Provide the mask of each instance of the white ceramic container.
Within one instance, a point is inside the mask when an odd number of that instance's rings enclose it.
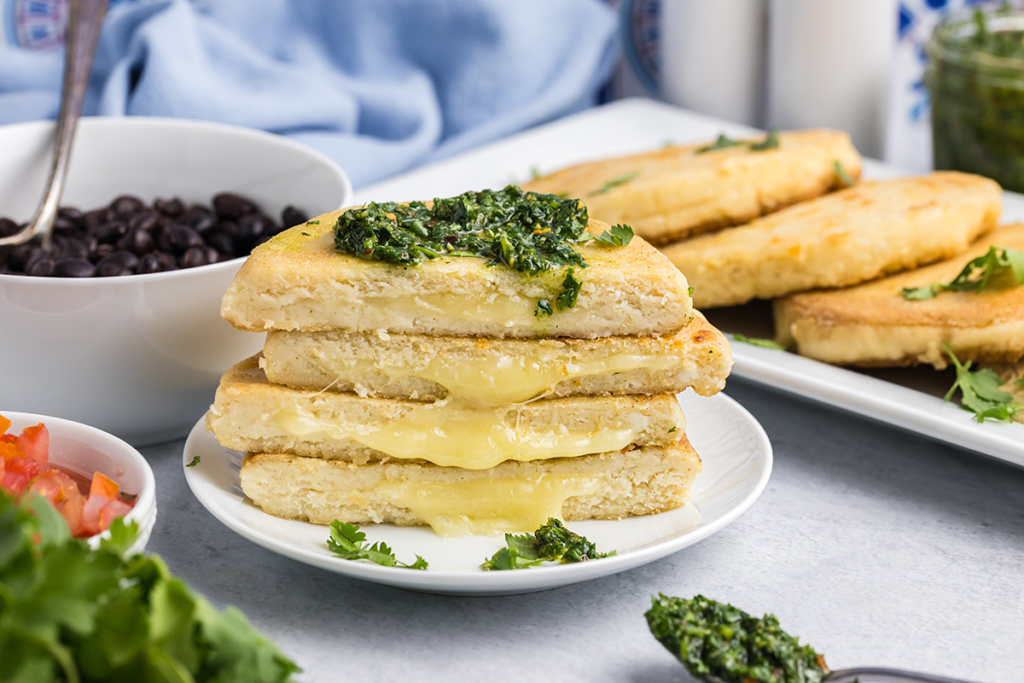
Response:
[[[119,484],[122,492],[136,496],[134,508],[125,516],[126,522],[136,521],[140,533],[128,553],[141,552],[148,541],[155,523],[157,511],[154,475],[147,461],[138,451],[122,440],[98,429],[68,420],[36,414],[0,410],[0,414],[12,422],[9,432],[16,434],[25,428],[41,423],[46,425],[50,438],[49,465],[91,480],[94,472],[100,472]],[[95,547],[110,532],[104,532],[88,540]]]
[[[220,376],[230,365],[260,350],[264,336],[235,330],[219,316],[220,299],[244,259],[186,270],[111,278],[69,279],[0,275],[0,406],[62,417],[92,425],[140,446],[184,436],[211,401]],[[268,215],[277,217],[289,203],[314,216],[350,202],[352,191],[347,176],[335,163],[316,151],[279,136],[238,127],[186,120],[129,117],[81,119],[62,203],[87,210],[103,206],[119,195],[132,194],[150,203],[156,197],[181,197],[184,201],[208,203],[216,192],[234,192],[255,200]],[[0,126],[0,215],[27,221],[40,198],[48,167],[53,125],[50,121]]]

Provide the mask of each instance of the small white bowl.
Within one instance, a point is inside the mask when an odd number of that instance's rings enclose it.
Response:
[[[164,273],[84,279],[0,275],[0,405],[67,418],[98,427],[139,446],[184,436],[208,406],[223,370],[262,349],[263,335],[237,331],[219,316],[220,300],[244,258],[212,265]],[[289,203],[313,216],[347,205],[353,193],[347,176],[334,162],[316,151],[282,137],[244,128],[189,120],[133,117],[125,118],[87,118],[80,120],[62,204],[89,210],[104,206],[121,194],[131,194],[151,203],[156,197],[181,197],[184,201],[208,204],[215,193],[234,192],[254,200],[268,215],[277,216]],[[41,197],[49,163],[52,121],[0,126],[0,215],[27,221]]]
[[[139,452],[121,439],[95,428],[68,420],[41,415],[0,410],[0,414],[12,421],[8,433],[18,434],[24,428],[44,422],[49,434],[49,465],[71,472],[91,481],[93,474],[98,471],[118,483],[123,493],[136,495],[135,505],[125,517],[125,522],[136,521],[140,532],[129,553],[141,552],[148,541],[155,523],[157,512],[154,474],[147,461]],[[89,538],[90,545],[97,547],[101,539],[110,536],[108,531]]]

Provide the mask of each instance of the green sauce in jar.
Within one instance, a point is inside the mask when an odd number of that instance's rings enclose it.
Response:
[[[930,62],[924,79],[931,93],[934,163],[936,169],[972,172],[995,179],[1006,189],[1024,192],[1024,11],[1005,7],[955,14],[938,25],[926,48]]]

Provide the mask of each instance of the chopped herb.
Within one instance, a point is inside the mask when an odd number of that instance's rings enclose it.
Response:
[[[612,246],[624,246],[628,245],[634,236],[634,232],[632,228],[624,224],[615,224],[609,230],[605,231],[596,237],[596,241],[605,244]]]
[[[574,277],[574,269],[570,268],[566,270],[565,278],[562,283],[562,290],[556,298],[555,307],[559,311],[574,307],[582,287],[582,283]]]
[[[767,134],[765,140],[759,143],[751,143],[749,148],[753,151],[763,151],[771,149],[775,149],[780,146],[780,142],[778,132],[776,129],[771,129]]]
[[[313,219],[315,220],[310,220],[305,223],[308,225],[317,225],[321,222],[319,220]]]
[[[668,430],[668,433],[672,433],[677,431],[677,427],[675,426],[674,426]]]
[[[971,371],[972,360],[962,364],[948,345],[944,341],[942,346],[953,362],[956,372],[956,380],[944,398],[948,401],[959,387],[961,394],[961,403],[965,410],[974,411],[976,421],[980,423],[987,419],[1002,421],[1010,421],[1012,415],[1024,408],[1022,405],[1015,403],[1011,394],[1000,389],[1004,382],[994,371],[987,369]]]
[[[681,661],[691,676],[702,681],[728,683],[821,683],[829,673],[823,657],[808,645],[800,645],[799,640],[782,630],[776,617],[770,614],[757,618],[728,604],[716,602],[699,595],[690,600],[660,595],[652,599],[652,607],[645,614],[652,635]]]
[[[695,290],[695,289],[693,286],[689,286],[688,289],[688,296],[692,297]]]
[[[901,289],[901,295],[906,299],[914,301],[930,299],[945,291],[981,291],[989,287],[1013,287],[1024,284],[1024,251],[1015,250],[992,246],[987,253],[969,261],[959,274],[949,283],[937,283],[919,287]]]
[[[310,236],[310,233],[304,232],[304,231],[300,233],[302,235],[308,237]]]
[[[668,149],[673,147],[677,145],[676,144],[675,142],[671,140],[667,140],[662,144],[662,149]]]
[[[418,555],[412,564],[406,564],[397,560],[391,548],[382,542],[378,542],[368,547],[364,547],[365,533],[361,532],[358,525],[346,523],[335,520],[330,527],[330,537],[327,543],[328,547],[334,554],[343,559],[356,561],[363,560],[384,566],[423,570],[428,569],[428,562]]]
[[[742,145],[742,142],[732,139],[724,134],[719,134],[717,140],[711,144],[697,149],[695,153],[699,154]]]
[[[139,494],[130,494],[122,492],[121,491],[120,495],[122,498],[128,501],[133,501],[137,499],[138,495]]]
[[[550,302],[546,299],[540,299],[537,304],[534,315],[539,318],[552,315],[554,311]]]
[[[428,259],[444,256],[489,258],[488,266],[503,265],[523,275],[535,275],[562,267],[586,268],[586,261],[572,246],[594,238],[586,229],[588,222],[587,209],[579,199],[562,199],[554,195],[529,192],[511,184],[503,190],[471,192],[447,199],[435,199],[429,208],[424,202],[398,203],[373,203],[341,213],[335,227],[335,250],[361,258],[410,267]]]
[[[737,333],[733,335],[733,339],[738,342],[769,349],[785,351],[787,348],[770,339],[756,338],[750,337]]]
[[[608,553],[598,553],[595,544],[567,529],[561,521],[555,518],[551,518],[532,534],[515,535],[505,534],[506,545],[480,566],[486,570],[501,570],[520,569],[538,565],[545,561],[565,563],[574,563],[603,558],[615,555],[615,550]]]
[[[535,180],[543,176],[536,166],[531,166],[530,171],[530,175],[531,179]]]
[[[194,467],[200,463],[202,458],[198,455],[197,455],[185,466],[188,467]]]
[[[634,171],[615,178],[607,182],[600,188],[590,193],[590,196],[600,195],[608,192],[613,189],[631,181],[637,177],[638,172]]]
[[[844,187],[852,187],[855,183],[851,176],[849,175],[838,160],[833,160],[833,169],[837,178]]]

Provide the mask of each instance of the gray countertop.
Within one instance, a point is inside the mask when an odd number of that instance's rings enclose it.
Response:
[[[418,594],[349,579],[281,557],[234,534],[205,511],[188,490],[181,468],[182,441],[142,449],[156,472],[159,517],[147,550],[161,554],[171,568],[217,605],[235,604],[305,670],[301,681],[467,681],[503,679],[653,683],[690,680],[683,669],[648,633],[643,614],[656,592],[687,597],[700,593],[757,614],[773,612],[784,628],[825,653],[832,668],[866,665],[902,667],[983,682],[1024,681],[1024,470],[732,379],[727,390],[763,424],[775,448],[775,471],[762,497],[744,516],[714,536],[658,562],[614,576],[551,591],[510,597],[468,598]]]

